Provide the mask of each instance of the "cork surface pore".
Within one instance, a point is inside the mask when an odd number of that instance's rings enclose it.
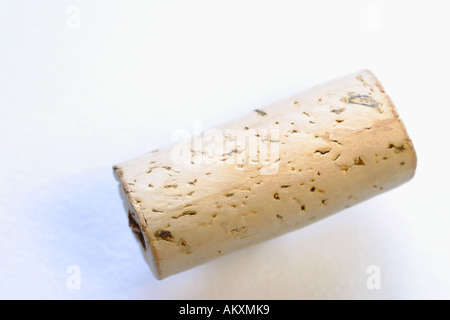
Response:
[[[248,115],[219,127],[223,140],[211,139],[211,145],[222,148],[224,152],[214,153],[212,161],[204,161],[209,155],[193,141],[186,141],[184,146],[190,149],[191,159],[174,164],[173,155],[176,145],[155,151],[115,166],[114,173],[118,181],[132,229],[140,243],[145,257],[156,277],[160,279],[188,269],[240,248],[272,238],[307,225],[403,183],[414,175],[417,155],[393,104],[378,81],[369,70],[362,71],[316,87],[268,107],[256,109]],[[249,157],[244,144],[227,144],[229,129],[246,136],[250,135],[260,143],[269,142],[273,148],[267,154],[271,161]],[[269,132],[277,132],[275,138]]]

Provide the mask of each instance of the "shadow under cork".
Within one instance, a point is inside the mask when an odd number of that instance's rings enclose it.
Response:
[[[367,281],[369,275],[366,268],[374,264],[379,264],[382,271],[387,272],[385,252],[371,250],[370,232],[361,232],[360,228],[364,226],[364,221],[358,227],[358,221],[353,221],[358,211],[350,209],[340,214],[318,222],[307,227],[232,254],[221,261],[217,260],[205,266],[204,271],[206,279],[201,284],[195,294],[196,298],[203,299],[207,296],[214,299],[365,299],[389,297],[389,290],[368,290]],[[203,285],[204,292],[200,291]]]

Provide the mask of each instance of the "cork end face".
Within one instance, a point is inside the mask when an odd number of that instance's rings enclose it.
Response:
[[[412,150],[413,167],[413,172],[411,178],[413,178],[415,174],[417,167],[417,155],[413,145],[412,144],[411,142]]]
[[[411,140],[408,135],[405,128],[405,134],[408,138],[408,143],[410,150],[411,164],[412,162],[410,176],[408,180],[407,181],[411,180],[415,175],[416,174],[417,164],[417,155],[415,149]]]
[[[145,260],[149,266],[154,276],[158,280],[163,279],[159,266],[155,249],[152,245],[142,228],[136,215],[133,211],[128,211],[129,226],[139,244],[140,250],[143,255]]]
[[[377,88],[384,96],[389,106],[391,111],[394,118],[399,120],[404,136],[404,140],[408,146],[408,150],[411,161],[410,177],[406,181],[411,180],[414,176],[416,171],[417,165],[417,155],[414,146],[410,137],[407,132],[406,127],[402,120],[401,120],[398,112],[396,107],[391,98],[386,92],[383,86],[376,76],[375,76],[373,72],[368,69],[362,69],[357,73],[371,78],[374,84]]]
[[[114,176],[117,181],[120,182],[123,176],[123,172],[122,168],[118,165],[115,165],[112,167]]]
[[[375,76],[373,72],[367,69],[362,69],[359,73],[364,75],[370,78],[375,86],[383,95],[385,100],[388,101],[388,105],[392,114],[394,118],[399,118],[399,115],[392,100],[388,94],[386,92],[383,86],[376,76]]]
[[[158,281],[164,278],[161,274],[155,249],[152,246],[150,241],[145,233],[144,226],[142,222],[143,218],[128,197],[130,191],[127,184],[123,180],[123,169],[119,166],[115,165],[113,168],[114,175],[119,182],[119,192],[123,201],[128,220],[128,224],[139,245],[141,252],[150,268],[154,276]]]

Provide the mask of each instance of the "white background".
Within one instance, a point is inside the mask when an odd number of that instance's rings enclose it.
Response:
[[[450,298],[450,241],[448,148],[450,49],[448,37],[450,27],[449,11],[445,1],[79,1],[12,1],[0,0],[0,298],[55,299],[367,299]],[[170,143],[172,131],[179,129],[193,130],[199,120],[206,129],[319,83],[363,69],[371,69],[382,83],[396,105],[416,148],[418,159],[417,175],[408,183],[306,228],[226,256],[191,270],[160,281],[153,278],[130,231],[111,168],[115,164]],[[369,290],[367,268],[372,265],[380,267],[381,290]],[[80,269],[80,289],[70,289],[70,265]]]

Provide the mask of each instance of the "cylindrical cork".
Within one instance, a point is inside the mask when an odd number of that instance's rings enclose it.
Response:
[[[307,225],[403,183],[413,177],[416,165],[416,155],[412,144],[392,102],[379,82],[370,71],[364,70],[311,89],[268,107],[256,109],[248,115],[215,129],[208,130],[199,136],[144,155],[114,167],[129,217],[129,224],[139,241],[146,259],[157,278],[161,279],[196,266],[233,251],[280,235]]]

